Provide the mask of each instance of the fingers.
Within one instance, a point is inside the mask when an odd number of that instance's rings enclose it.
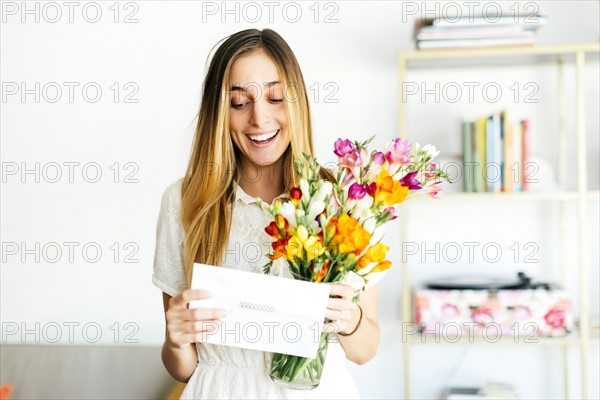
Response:
[[[355,294],[355,289],[351,286],[343,284],[335,283],[337,284],[328,284],[330,287],[330,297],[337,296],[341,298],[345,298],[345,299],[349,298],[351,299]]]
[[[170,300],[170,306],[181,308],[186,308],[189,306],[189,302],[193,300],[200,300],[209,298],[213,295],[209,291],[200,289],[186,289],[176,296]]]
[[[171,299],[169,303],[169,307],[166,314],[167,335],[169,339],[175,346],[180,347],[192,343],[205,341],[209,335],[217,330],[222,319],[228,315],[227,310],[216,308],[199,308],[189,309],[189,301],[206,299],[211,297],[211,293],[207,290],[193,289],[187,289]]]

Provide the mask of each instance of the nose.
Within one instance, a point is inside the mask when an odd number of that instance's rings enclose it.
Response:
[[[267,103],[260,98],[252,103],[252,109],[250,117],[250,121],[249,121],[252,126],[259,127],[263,127],[269,122],[270,116]]]

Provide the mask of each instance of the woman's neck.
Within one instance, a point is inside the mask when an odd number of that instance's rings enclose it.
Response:
[[[247,162],[242,162],[238,175],[238,183],[243,190],[249,195],[253,197],[259,197],[266,202],[270,203],[284,191],[283,166],[283,157],[273,164],[266,166],[260,166]]]

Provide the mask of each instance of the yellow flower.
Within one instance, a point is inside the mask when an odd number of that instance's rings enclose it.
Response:
[[[346,214],[345,214],[338,218],[335,235],[333,239],[333,243],[338,246],[338,250],[342,253],[351,253],[360,254],[369,243],[371,236],[363,227],[359,225],[356,219]]]
[[[381,243],[376,243],[376,244],[368,248],[367,252],[358,260],[358,265],[360,269],[367,267],[370,263],[377,262],[379,263],[383,261],[386,255],[387,251],[389,251],[389,247]]]
[[[301,258],[305,251],[307,260],[310,261],[323,254],[324,250],[323,244],[320,238],[316,236],[310,236],[306,227],[299,225],[294,234],[290,239],[287,246],[287,258],[292,261],[296,258]]]
[[[387,260],[379,263],[369,272],[382,272],[390,268],[392,264],[389,260]]]
[[[409,188],[401,185],[399,181],[393,179],[385,169],[382,169],[376,179],[375,203],[383,201],[386,205],[394,205],[403,202],[409,193]]]

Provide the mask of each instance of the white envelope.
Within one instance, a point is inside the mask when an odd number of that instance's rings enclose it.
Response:
[[[240,271],[224,267],[218,267],[197,263],[193,267],[192,289],[205,289],[212,293],[212,298],[190,302],[190,308],[223,308],[228,310],[228,314],[221,323],[208,322],[205,324],[214,326],[216,330],[205,334],[203,342],[299,356],[310,358],[316,357],[330,291],[328,285],[283,278],[259,273]]]

